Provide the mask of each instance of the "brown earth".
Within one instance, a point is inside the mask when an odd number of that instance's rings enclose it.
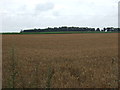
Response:
[[[118,86],[118,35],[117,33],[111,34],[107,33],[103,34],[104,33],[100,34],[52,34],[24,35],[2,35],[2,55],[3,57],[2,66],[3,71],[2,76],[3,74],[2,87],[5,88],[9,88],[14,86],[16,88],[43,88],[47,87],[58,88],[117,88]],[[14,77],[11,76],[13,75]]]

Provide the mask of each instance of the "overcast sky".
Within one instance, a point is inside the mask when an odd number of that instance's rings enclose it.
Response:
[[[101,27],[99,28],[108,27],[118,27],[118,1],[120,0],[0,0],[0,20],[3,22],[0,22],[0,30],[2,27],[2,32],[18,31],[18,33],[21,29],[36,28],[57,27],[64,26],[70,26],[89,27]]]

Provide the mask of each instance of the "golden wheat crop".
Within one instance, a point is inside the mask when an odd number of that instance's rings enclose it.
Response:
[[[30,35],[2,35],[2,50],[3,62],[2,60],[3,76],[2,87],[5,88],[9,88],[13,86],[13,80],[11,75],[13,75],[13,67],[14,69],[15,76],[14,79],[14,84],[15,88],[45,88],[49,87],[54,88],[114,88],[118,87],[118,81],[117,83],[118,77],[118,35],[114,33],[114,34],[107,33],[103,34],[104,33],[100,34],[46,34],[34,35],[36,34]],[[13,64],[13,56],[14,58],[14,67],[12,66]],[[14,52],[13,51],[12,53],[12,48],[14,48]]]

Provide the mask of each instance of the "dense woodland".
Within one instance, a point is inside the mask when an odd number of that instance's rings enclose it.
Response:
[[[50,28],[50,27],[43,29],[38,28],[40,29],[33,28],[35,29],[22,30],[20,31],[21,33],[24,32],[55,32],[68,31],[83,31],[87,32],[85,31],[91,32],[92,31],[105,32],[119,32],[120,30],[120,28],[115,28],[111,27],[103,28],[104,29],[96,28],[95,30],[95,28],[81,27],[69,27],[63,26],[65,27],[60,27],[56,28],[58,27]]]

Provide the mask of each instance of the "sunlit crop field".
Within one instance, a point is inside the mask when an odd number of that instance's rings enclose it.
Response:
[[[24,35],[3,35],[2,38],[2,51],[3,61],[2,59],[3,79],[2,84],[3,88],[50,88],[103,88],[117,88],[118,86],[118,34],[116,33],[101,33],[87,34],[83,33],[85,34],[40,34],[34,35],[36,34]]]

